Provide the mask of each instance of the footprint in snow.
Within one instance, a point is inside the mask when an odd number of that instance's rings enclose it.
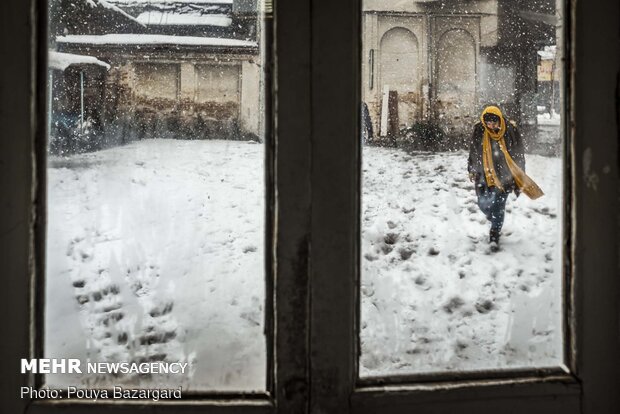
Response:
[[[399,248],[399,253],[402,260],[406,260],[410,258],[415,252],[415,250],[410,248],[401,248],[400,250]]]
[[[428,255],[431,256],[436,256],[440,254],[440,251],[434,247],[431,247],[428,251]]]
[[[461,297],[457,296],[455,296],[448,300],[442,307],[442,308],[446,313],[451,314],[465,304],[465,302]]]
[[[394,247],[392,245],[388,244],[383,244],[381,247],[381,251],[386,255],[392,252]]]
[[[486,299],[488,300],[483,300],[476,303],[475,306],[476,309],[479,313],[484,314],[488,313],[492,310],[496,309],[496,306],[493,301]]]
[[[242,251],[244,252],[242,253],[248,253],[255,252],[257,251],[257,247],[252,245],[248,245],[250,246],[245,246]]]
[[[384,240],[385,244],[390,245],[394,245],[398,240],[400,236],[400,234],[398,233],[392,233],[392,232],[385,235]]]
[[[378,258],[378,256],[368,253],[367,252],[364,256],[365,259],[371,262],[374,261],[376,261]]]
[[[423,275],[419,275],[414,278],[414,281],[415,285],[425,291],[429,290],[431,287],[427,282],[427,277]]]

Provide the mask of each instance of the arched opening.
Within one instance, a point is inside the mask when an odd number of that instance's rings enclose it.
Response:
[[[389,99],[390,105],[383,104],[381,120],[389,125],[390,132],[395,133],[401,128],[411,126],[418,117],[420,105],[420,98],[418,76],[418,41],[415,35],[409,30],[398,27],[390,30],[383,35],[380,44],[380,89],[383,94],[387,90],[391,96],[382,96],[382,101]],[[382,125],[381,131],[385,132],[386,128]]]
[[[475,40],[466,30],[454,29],[444,33],[439,40],[437,50],[437,78],[435,116],[450,131],[461,130],[475,118],[476,88],[476,57]]]

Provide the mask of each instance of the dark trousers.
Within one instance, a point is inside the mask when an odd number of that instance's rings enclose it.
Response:
[[[503,225],[505,213],[505,207],[508,193],[500,190],[495,187],[490,188],[481,183],[477,185],[476,192],[478,199],[478,206],[485,215],[487,219],[491,222],[491,230],[499,232]]]

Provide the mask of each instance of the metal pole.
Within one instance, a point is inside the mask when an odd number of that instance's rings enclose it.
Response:
[[[555,60],[556,58],[554,54],[551,66],[551,77],[550,75],[551,83],[551,91],[550,112],[550,116],[553,117],[553,114],[555,110],[554,106],[555,96],[555,67],[556,69]]]
[[[370,48],[369,53],[369,80],[368,78],[369,85],[369,89],[372,90],[374,86],[374,54],[375,50]]]
[[[48,136],[48,141],[51,137],[52,128],[53,108],[53,72],[49,70],[49,76],[48,95],[49,93],[48,100],[48,128],[47,132]]]
[[[81,106],[80,123],[80,131],[82,135],[84,132],[84,73],[82,70],[80,73],[80,102]]]

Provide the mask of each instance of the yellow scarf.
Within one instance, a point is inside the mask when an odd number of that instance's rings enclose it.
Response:
[[[506,163],[519,190],[524,193],[530,198],[534,200],[545,194],[540,188],[516,163],[508,153],[504,139],[504,135],[506,131],[506,125],[500,109],[494,106],[488,106],[483,112],[480,119],[484,128],[484,134],[482,144],[483,165],[486,181],[489,187],[497,186],[501,191],[505,191],[496,173],[493,162],[491,144],[490,138],[497,142],[505,158]],[[500,121],[500,131],[496,133],[488,129],[483,119],[485,114],[493,114],[499,117]]]

